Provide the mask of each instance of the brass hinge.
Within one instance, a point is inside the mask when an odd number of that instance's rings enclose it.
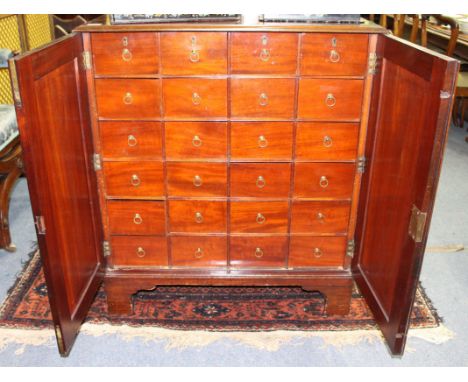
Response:
[[[83,51],[82,54],[82,58],[83,66],[85,70],[89,70],[92,68],[91,53],[90,51]]]
[[[347,242],[346,256],[353,258],[355,253],[355,240],[353,239]]]
[[[95,171],[98,171],[102,169],[101,160],[100,155],[96,153],[94,153],[93,156],[93,166]]]
[[[19,82],[17,74],[15,62],[13,59],[9,59],[9,66],[11,83],[14,102],[16,106],[21,107],[22,105],[22,101],[20,92],[19,87]]]
[[[38,234],[43,235],[47,234],[46,233],[46,229],[43,216],[35,216],[35,223],[36,229]]]
[[[408,233],[413,239],[417,243],[421,242],[423,238],[426,223],[427,213],[422,212],[413,204],[412,210]]]
[[[375,75],[377,72],[378,61],[378,57],[376,53],[375,52],[371,52],[370,54],[369,52],[368,65],[368,74],[373,75]]]
[[[360,173],[364,173],[366,168],[366,161],[367,163],[366,157],[359,157],[357,161],[357,171]]]
[[[111,250],[110,243],[107,241],[103,241],[102,243],[103,253],[104,257],[109,257],[111,254]]]

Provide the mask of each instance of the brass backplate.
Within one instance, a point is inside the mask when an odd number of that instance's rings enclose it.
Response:
[[[413,239],[417,243],[421,242],[423,238],[426,221],[427,213],[422,212],[413,204],[411,218],[409,226],[409,234]]]

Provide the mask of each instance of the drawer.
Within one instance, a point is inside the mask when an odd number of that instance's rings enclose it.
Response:
[[[166,118],[189,119],[193,118],[198,119],[227,119],[227,79],[173,78],[175,79],[163,79],[163,85],[164,111]]]
[[[271,237],[234,236],[230,238],[230,265],[235,268],[245,268],[258,267],[269,268],[278,267],[285,268],[286,261],[286,257],[288,250],[288,240],[287,236]]]
[[[311,79],[301,78],[299,86],[298,113],[299,119],[327,120],[328,121],[359,121],[361,114],[361,109],[363,90],[363,80],[334,79]]]
[[[292,157],[292,146],[293,124],[288,122],[233,122],[231,125],[231,160],[266,160],[270,161],[275,160],[283,160],[290,161]]]
[[[116,76],[121,75],[142,75],[157,74],[159,70],[158,33],[144,32],[146,33],[91,33],[91,40],[93,56],[94,70],[96,75]]]
[[[254,74],[258,73],[267,74],[287,74],[294,75],[297,69],[298,45],[298,34],[292,33],[249,33],[241,32],[231,34],[231,72],[237,74]]]
[[[359,124],[355,123],[336,123],[314,122],[301,122],[297,124],[296,141],[296,160],[334,160],[338,161],[349,160],[355,160],[357,155]]]
[[[170,32],[166,33],[161,33],[161,49],[162,73],[166,75],[182,75],[205,74],[227,74],[227,34],[218,32]]]
[[[225,160],[227,156],[227,124],[224,122],[165,122],[166,156],[168,160],[184,160],[182,159],[201,160],[213,159],[220,160]]]
[[[171,245],[172,263],[174,267],[227,267],[227,236],[219,237],[193,236],[171,236]]]
[[[292,268],[309,267],[344,267],[344,259],[346,251],[347,241],[346,237],[325,237],[303,236],[293,236],[291,238],[289,258],[288,266]]]
[[[116,235],[153,235],[166,233],[166,227],[165,202],[141,201],[107,201],[107,210],[109,219],[110,233]]]
[[[288,198],[290,189],[290,184],[291,168],[290,164],[282,163],[267,164],[263,163],[232,163],[230,169],[231,197],[267,197]]]
[[[161,117],[160,80],[154,79],[96,79],[95,86],[98,113],[100,118],[117,119],[156,119]]]
[[[231,202],[230,223],[231,232],[236,233],[287,233],[288,229],[288,202],[246,202],[235,201]]]
[[[352,195],[356,168],[355,164],[347,164],[339,163],[335,164],[329,163],[296,163],[295,170],[295,174],[294,197],[299,198],[350,199]]]
[[[274,119],[293,119],[294,115],[295,79],[278,79],[264,78],[260,79],[256,78],[233,78],[231,81],[231,116],[235,119],[249,119],[253,118]]]
[[[203,163],[181,162],[173,162],[167,164],[168,192],[168,196],[191,196],[195,197],[202,196],[227,197],[227,165],[224,163]]]
[[[162,162],[154,161],[139,161],[137,162],[104,162],[103,166],[106,189],[107,196],[116,197],[144,197],[151,198],[164,196],[164,186],[163,167]]]
[[[162,159],[162,144],[161,123],[157,122],[107,122],[101,121],[99,125],[103,158],[106,159],[126,158],[130,159]]]
[[[144,266],[149,267],[151,266],[168,267],[167,245],[167,240],[165,236],[112,236],[111,241],[112,255],[108,258],[111,266],[120,267],[139,267]]]
[[[203,201],[197,200],[177,201],[169,200],[170,232],[208,233],[227,233],[227,220],[227,203],[224,201]]]
[[[350,214],[350,203],[341,201],[316,202],[312,201],[293,201],[292,208],[291,233],[327,234],[334,234],[347,233]]]
[[[367,68],[368,48],[368,36],[364,34],[334,34],[312,33],[305,33],[302,39],[301,62],[301,66],[300,70],[302,75],[323,75],[364,76]]]

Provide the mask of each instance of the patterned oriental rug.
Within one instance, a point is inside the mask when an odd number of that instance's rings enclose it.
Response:
[[[152,291],[138,293],[134,298],[134,314],[127,316],[111,316],[107,315],[105,291],[101,289],[98,293],[82,328],[82,332],[98,336],[105,334],[119,334],[127,339],[142,337],[148,340],[170,340],[170,347],[202,346],[222,338],[232,338],[270,351],[279,348],[280,344],[299,336],[319,336],[331,343],[351,344],[366,339],[370,341],[381,336],[368,306],[356,288],[353,292],[350,313],[346,316],[323,316],[325,306],[323,297],[318,293],[305,292],[298,287],[158,287]],[[53,336],[53,326],[39,254],[36,253],[27,264],[0,308],[0,348],[11,342],[35,345],[50,341]],[[419,286],[412,314],[410,334],[419,332],[418,336],[433,342],[443,342],[452,337],[452,333],[441,325],[442,321],[423,289]],[[264,335],[249,336],[253,332]]]

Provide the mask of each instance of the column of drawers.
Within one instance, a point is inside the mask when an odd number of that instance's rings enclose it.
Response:
[[[355,171],[364,74],[367,54],[367,36],[322,34],[223,32],[147,32],[130,34],[114,33],[92,34],[92,43],[100,143],[112,250],[111,263],[116,266],[140,266],[265,268],[339,267],[343,264]]]

